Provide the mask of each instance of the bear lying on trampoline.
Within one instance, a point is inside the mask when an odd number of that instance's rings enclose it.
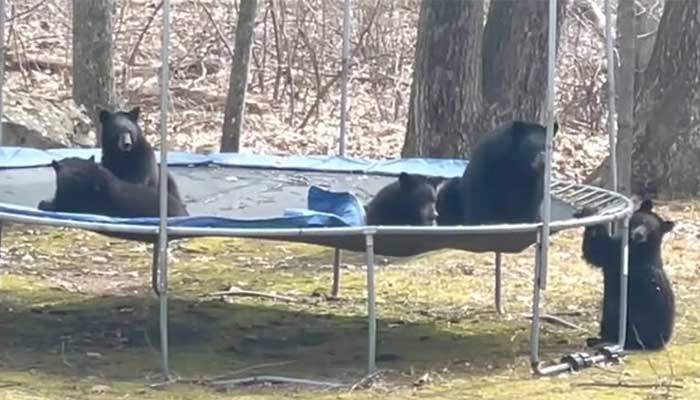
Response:
[[[157,188],[123,181],[119,179],[102,165],[95,163],[94,156],[87,160],[73,157],[51,162],[56,175],[56,189],[54,199],[49,201],[44,200],[39,203],[38,208],[45,211],[50,211],[94,214],[126,218],[149,217],[159,217],[159,198]],[[171,193],[168,197],[168,216],[188,216],[185,205]]]
[[[663,269],[661,246],[664,235],[673,229],[674,222],[663,219],[652,211],[653,205],[652,200],[645,200],[630,218],[629,233],[628,316],[625,349],[638,350],[656,350],[664,348],[671,338],[673,333],[675,314],[674,295],[671,284]],[[583,257],[589,264],[603,269],[604,290],[600,337],[587,340],[589,346],[595,346],[601,343],[616,343],[618,339],[618,324],[619,314],[621,237],[610,237],[604,225],[586,226],[582,247]],[[586,208],[576,213],[577,217],[592,215],[594,210]]]

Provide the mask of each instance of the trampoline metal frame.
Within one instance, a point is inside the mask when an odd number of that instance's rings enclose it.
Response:
[[[621,286],[619,336],[616,351],[623,350],[626,333],[628,260],[628,223],[633,211],[632,201],[624,196],[609,190],[585,185],[553,181],[550,185],[553,126],[554,70],[556,43],[556,0],[549,0],[547,127],[543,219],[541,223],[446,227],[386,226],[373,226],[330,228],[258,229],[191,228],[167,226],[167,179],[160,179],[161,216],[158,226],[113,224],[54,219],[0,212],[0,247],[2,243],[3,224],[7,222],[66,227],[105,232],[158,234],[158,240],[153,247],[153,269],[159,274],[152,279],[160,301],[161,362],[164,378],[170,379],[168,336],[167,248],[169,235],[192,237],[215,236],[253,237],[275,239],[282,235],[295,236],[334,236],[361,235],[365,236],[368,330],[368,373],[376,371],[376,322],[374,242],[376,237],[383,234],[432,235],[538,232],[534,277],[530,349],[531,367],[536,374],[545,375],[575,369],[573,365],[565,362],[543,367],[539,355],[540,293],[546,286],[547,262],[550,230],[572,228],[621,221],[620,233],[622,237],[621,256]],[[168,59],[170,16],[170,0],[163,0],[163,30],[161,56],[161,153],[160,174],[167,177],[167,128],[169,64]],[[576,219],[551,221],[551,192],[570,197],[566,200],[578,205],[593,205],[601,209],[597,215]],[[342,91],[345,99],[347,95],[347,76],[349,64],[350,0],[344,0],[343,51],[343,69]],[[4,83],[4,0],[0,0],[0,95],[0,118],[2,114],[2,87]],[[502,312],[501,284],[502,274],[501,252],[497,252],[495,259],[495,303],[497,312]],[[340,154],[344,156],[347,118],[346,100],[341,108]],[[334,255],[334,289],[337,295],[341,249],[336,249]],[[591,363],[608,359],[609,353],[600,353],[588,358]],[[616,171],[616,159],[612,157],[612,169]],[[614,96],[614,88],[609,85],[609,95]],[[0,124],[0,146],[2,143],[2,124]],[[608,47],[612,43],[608,28]],[[609,16],[609,1],[606,10]],[[616,152],[611,147],[611,156]],[[610,134],[615,135],[615,131],[611,129]],[[611,144],[617,143],[611,137]],[[612,52],[608,49],[609,58]]]

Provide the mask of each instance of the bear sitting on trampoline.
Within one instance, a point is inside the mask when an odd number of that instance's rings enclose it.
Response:
[[[544,155],[546,139],[546,127],[537,123],[516,120],[501,125],[493,132],[483,138],[476,147],[462,177],[442,185],[439,195],[437,214],[444,214],[440,219],[441,224],[465,224],[470,225],[508,223],[530,223],[540,220],[540,210],[543,197],[544,171]],[[558,130],[558,123],[554,123],[554,135]],[[461,203],[461,207],[454,206]]]
[[[94,156],[87,160],[73,157],[51,162],[56,174],[56,189],[54,199],[50,201],[41,201],[38,206],[40,210],[79,213],[85,213],[127,218],[148,217],[159,217],[159,201],[158,190],[153,187],[123,181],[114,176],[110,171],[95,162]],[[170,193],[168,199],[168,216],[188,216],[185,205]]]
[[[102,165],[123,181],[157,187],[159,183],[159,175],[153,149],[143,135],[138,124],[138,119],[140,112],[140,107],[135,107],[127,112],[111,112],[104,110],[99,111],[99,117],[102,128],[101,138],[102,142]],[[168,173],[168,192],[182,202],[178,187],[172,176]]]
[[[386,186],[379,191],[365,208],[367,216],[366,225],[434,225],[437,216],[436,207],[437,192],[435,187],[443,178],[431,178],[424,176],[402,172],[399,176],[398,180]]]
[[[645,200],[630,219],[629,234],[628,316],[625,349],[638,350],[656,350],[664,348],[671,338],[673,333],[675,313],[674,296],[671,284],[663,269],[661,246],[664,235],[673,229],[674,222],[663,219],[652,211],[653,205],[652,200]],[[610,237],[604,225],[586,227],[582,246],[583,258],[593,266],[602,268],[604,281],[603,310],[599,338],[588,339],[588,346],[595,346],[601,343],[616,343],[618,339],[618,324],[619,314],[621,237]],[[591,215],[594,210],[584,209],[577,213],[578,217]]]

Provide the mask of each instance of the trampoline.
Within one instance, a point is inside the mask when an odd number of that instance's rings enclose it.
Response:
[[[4,223],[19,223],[80,228],[119,238],[153,243],[153,287],[160,299],[161,361],[164,377],[169,378],[168,333],[167,245],[170,240],[210,236],[241,237],[309,243],[335,248],[333,291],[338,287],[340,250],[365,252],[367,268],[368,372],[376,370],[376,315],[374,281],[375,255],[410,256],[441,249],[453,249],[495,253],[495,306],[500,312],[501,253],[518,253],[534,243],[537,247],[534,268],[530,355],[533,371],[540,375],[570,370],[618,356],[625,341],[628,223],[634,208],[631,200],[613,191],[590,186],[551,179],[551,162],[553,115],[554,30],[549,30],[548,113],[544,199],[542,207],[542,223],[436,227],[398,226],[365,226],[362,203],[402,172],[449,178],[461,175],[468,163],[461,160],[427,159],[407,159],[383,161],[344,158],[346,120],[347,68],[342,77],[340,156],[275,156],[221,153],[208,155],[164,151],[167,145],[166,123],[161,123],[161,150],[157,156],[162,177],[169,172],[175,176],[191,216],[166,218],[167,180],[161,181],[161,218],[112,218],[103,216],[39,211],[36,207],[39,201],[53,196],[55,180],[50,161],[70,156],[100,158],[100,149],[56,149],[44,151],[35,149],[0,147],[0,239]],[[622,239],[622,285],[619,343],[593,355],[578,353],[563,358],[561,362],[544,366],[539,357],[540,292],[546,287],[549,235],[565,229],[618,221]],[[169,0],[163,4],[162,82],[168,83]],[[346,68],[349,58],[349,0],[345,0],[343,60]],[[574,219],[575,210],[584,206],[596,208],[595,215]],[[161,86],[161,121],[167,120],[166,86]],[[555,0],[549,0],[549,26],[556,26]],[[4,14],[0,5],[0,32]]]

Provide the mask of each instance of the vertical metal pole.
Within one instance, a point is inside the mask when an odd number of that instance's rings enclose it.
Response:
[[[618,334],[618,343],[621,349],[623,349],[626,341],[627,329],[627,324],[628,286],[628,261],[629,257],[628,253],[629,245],[629,217],[625,217],[620,226],[620,232],[622,236],[621,254],[620,297],[619,323]]]
[[[552,145],[554,120],[555,70],[556,54],[557,0],[549,0],[548,31],[548,54],[546,107],[547,115],[547,126],[545,152],[544,193],[542,212],[542,225],[538,239],[536,255],[536,263],[533,293],[531,335],[531,354],[530,358],[531,364],[535,368],[539,363],[539,336],[540,314],[540,291],[546,288],[551,212],[551,195],[550,190],[551,178]]]
[[[368,374],[373,373],[376,369],[376,319],[374,275],[374,238],[373,234],[366,234],[366,256],[367,278],[367,291],[368,299],[367,303],[368,309]]]
[[[165,381],[169,380],[170,374],[169,368],[168,339],[168,296],[167,271],[168,265],[167,260],[168,254],[167,209],[168,183],[167,160],[167,130],[169,99],[168,93],[169,85],[169,46],[170,24],[170,0],[163,0],[163,22],[161,56],[161,78],[160,105],[161,109],[160,122],[161,137],[160,168],[160,177],[159,181],[160,191],[160,225],[158,242],[159,280],[160,319],[161,365]]]
[[[3,92],[5,72],[5,37],[4,33],[5,29],[5,0],[0,0],[0,154],[2,154],[3,138],[3,128],[2,123],[4,119],[4,104],[3,106],[4,99]]]
[[[617,143],[616,105],[616,89],[615,76],[616,64],[614,54],[614,40],[612,28],[611,5],[609,0],[605,0],[605,8],[606,24],[605,28],[606,42],[607,64],[608,94],[608,129],[610,153],[610,186],[613,191],[618,191],[617,151],[616,153]]]
[[[503,314],[502,297],[502,252],[496,252],[495,255],[495,306],[497,314]]]
[[[348,80],[350,57],[351,5],[351,0],[344,0],[343,7],[343,20],[342,43],[342,64],[341,87],[340,127],[339,148],[339,156],[345,156],[347,124],[347,102]]]
[[[351,8],[351,0],[344,0],[343,7],[342,55],[341,98],[339,146],[338,150],[339,156],[344,157],[346,150],[347,118],[348,77],[350,60]],[[333,268],[333,280],[331,293],[332,297],[337,297],[339,293],[341,250],[336,248],[334,253]]]
[[[336,248],[334,252],[333,267],[333,278],[331,294],[332,298],[337,298],[339,294],[340,277],[341,249]]]
[[[548,36],[548,57],[547,80],[546,106],[547,120],[547,126],[545,152],[544,193],[542,211],[542,223],[541,246],[542,255],[541,256],[541,285],[542,289],[546,289],[547,279],[548,255],[550,230],[549,226],[551,221],[551,168],[553,141],[554,111],[555,83],[556,52],[557,0],[549,0],[549,7]]]

